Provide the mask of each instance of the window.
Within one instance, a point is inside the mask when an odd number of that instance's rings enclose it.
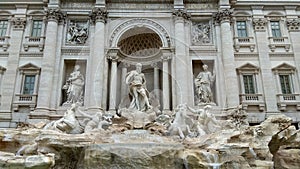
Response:
[[[279,75],[279,77],[281,88],[282,94],[292,94],[292,88],[291,79],[290,75]]]
[[[42,24],[43,22],[40,20],[34,20],[33,23],[31,35],[33,37],[40,37],[41,36]]]
[[[280,25],[279,21],[271,21],[271,25],[272,35],[274,37],[281,37]]]
[[[23,90],[23,94],[27,94],[32,95],[34,91],[35,81],[35,75],[25,75],[24,86]]]
[[[0,37],[2,37],[6,35],[7,28],[8,24],[8,22],[4,20],[0,20]]]
[[[246,25],[246,21],[237,21],[237,29],[238,37],[247,37],[248,36],[247,33]]]
[[[255,94],[255,83],[253,75],[243,75],[243,79],[244,85],[245,94]]]

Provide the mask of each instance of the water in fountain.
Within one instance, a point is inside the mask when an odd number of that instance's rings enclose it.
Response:
[[[219,157],[217,153],[207,152],[202,153],[204,154],[208,162],[207,165],[213,169],[220,169],[220,166],[223,164],[219,162]]]
[[[254,159],[257,159],[257,155],[251,146],[250,148],[249,146],[249,151],[251,154],[252,156],[253,154]]]

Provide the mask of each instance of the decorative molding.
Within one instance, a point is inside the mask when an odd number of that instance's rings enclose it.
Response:
[[[8,57],[9,55],[9,53],[0,53],[0,57]]]
[[[61,49],[62,54],[67,55],[65,54],[70,55],[74,55],[85,54],[89,54],[90,52],[90,48],[84,47],[86,48],[81,47],[77,48],[73,47],[65,47]]]
[[[23,30],[25,28],[26,22],[26,18],[24,17],[13,17],[11,20],[13,27],[13,29],[18,29]]]
[[[107,18],[108,14],[107,10],[105,9],[107,8],[93,8],[89,16],[90,16],[91,19],[93,23],[97,22],[101,22],[106,23]]]
[[[106,57],[107,59],[112,61],[112,62],[116,61],[117,62],[119,58],[119,55],[118,57],[120,50],[119,48],[111,48],[113,49],[109,49],[106,54]]]
[[[282,58],[291,57],[293,58],[294,57],[294,53],[271,53],[270,52],[269,57],[278,57]]]
[[[217,23],[221,23],[223,21],[227,21],[229,22],[231,20],[233,11],[230,9],[223,9],[221,10],[220,10],[216,13],[213,15],[214,19]]]
[[[172,59],[172,54],[165,54],[161,56],[161,59],[164,63],[164,61],[170,61],[168,60]]]
[[[158,64],[157,62],[153,62],[152,64],[151,62],[151,67],[156,68],[157,69],[158,67],[159,69]]]
[[[147,25],[150,25],[151,29],[159,35],[163,43],[163,47],[168,47],[172,46],[170,37],[166,30],[159,24],[151,20],[142,18],[135,18],[137,19],[132,19],[125,22],[118,26],[113,32],[111,36],[109,41],[110,47],[117,47],[117,41],[121,34],[122,32],[122,34],[128,30],[127,27],[129,27],[129,29],[134,28],[135,25],[143,26],[148,27]],[[158,31],[160,32],[157,32]]]
[[[192,17],[191,16],[186,10],[180,9],[175,9],[172,13],[172,14],[176,20],[179,19],[183,19],[188,20]]]
[[[300,29],[300,19],[287,19],[286,23],[289,31],[299,31]]]
[[[43,57],[43,53],[41,52],[37,53],[39,52],[29,53],[25,52],[27,53],[20,53],[20,57]]]
[[[49,21],[54,21],[61,22],[65,20],[66,16],[66,14],[62,12],[59,8],[50,8],[45,10],[46,17],[48,20]]]
[[[247,58],[252,57],[259,57],[259,54],[255,53],[254,54],[250,53],[235,53],[234,56],[237,57],[245,58],[249,57]]]
[[[265,28],[267,21],[267,19],[265,18],[255,18],[257,19],[253,19],[253,26],[255,31],[265,31],[266,27]]]
[[[137,63],[141,63],[144,65],[151,65],[152,63],[159,62],[162,60],[163,55],[166,55],[166,57],[170,57],[171,55],[171,54],[169,55],[163,52],[168,49],[160,50],[155,54],[150,56],[145,57],[133,56],[124,54],[119,48],[111,48],[107,50],[106,57],[108,60],[112,60],[112,61],[116,60],[121,62],[125,62],[129,64],[134,65]]]

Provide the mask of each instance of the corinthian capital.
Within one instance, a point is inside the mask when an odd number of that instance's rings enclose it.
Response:
[[[288,19],[286,22],[287,26],[289,31],[299,31],[300,29],[299,30],[300,24],[300,19]]]
[[[95,22],[99,21],[100,22],[104,22],[104,23],[106,22],[108,13],[106,9],[104,8],[94,8],[90,14],[91,15],[89,15],[92,21]]]
[[[50,19],[51,20],[57,21],[59,22],[64,20],[66,16],[59,8],[50,8],[45,10],[46,16],[49,22]]]
[[[191,14],[187,13],[187,11],[182,9],[177,9],[172,12],[174,13],[172,13],[176,20],[177,19],[184,19],[189,20],[191,16],[189,15]]]
[[[230,21],[232,17],[232,13],[233,13],[231,9],[223,9],[221,10],[220,10],[216,13],[215,13],[213,17],[214,17],[214,18],[217,23],[221,23],[223,21]]]
[[[16,29],[24,29],[26,24],[26,18],[24,17],[14,17],[11,19],[13,26],[13,28]]]

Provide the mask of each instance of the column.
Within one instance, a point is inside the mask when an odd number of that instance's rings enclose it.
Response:
[[[185,31],[184,24],[186,19],[189,19],[190,16],[183,10],[174,10],[173,14],[175,21],[175,56],[174,60],[175,64],[175,83],[176,89],[175,87],[176,97],[176,103],[179,104],[187,103],[189,99],[189,92],[187,84],[188,80],[188,70],[187,66],[191,66],[188,62],[188,57],[186,53],[186,45],[187,45],[185,41]]]
[[[159,101],[160,99],[159,80],[159,71],[158,64],[156,63],[152,63],[151,66],[153,67],[154,71],[154,86],[153,88],[155,96]]]
[[[48,112],[51,110],[50,105],[53,87],[53,83],[55,70],[55,64],[56,54],[57,44],[56,46],[57,41],[58,27],[58,22],[64,20],[65,16],[60,10],[59,8],[52,8],[48,9],[46,14],[48,22],[47,27],[45,43],[44,52],[42,63],[41,75],[40,84],[38,92],[38,100],[37,104],[36,113],[41,112]]]
[[[163,94],[162,98],[163,102],[163,111],[167,111],[170,110],[170,92],[169,75],[169,61],[171,58],[171,54],[167,55],[164,55],[161,57],[163,65],[162,64],[163,81],[163,88],[162,90]]]
[[[123,62],[122,65],[121,80],[121,102],[127,95],[128,97],[128,87],[126,83],[125,84],[125,80],[127,73],[127,69],[130,65],[130,64]]]
[[[253,25],[257,42],[256,42],[259,55],[259,60],[262,79],[262,83],[264,94],[265,101],[266,105],[266,111],[270,113],[278,111],[277,106],[276,92],[275,94],[274,91],[274,84],[271,62],[269,58],[268,36],[266,30],[266,26],[267,20],[262,16],[264,15],[257,15],[253,17]],[[254,13],[254,14],[257,13],[257,10],[261,11],[261,12],[258,13],[262,13],[262,8],[263,7],[259,8],[255,8]],[[280,87],[280,84],[279,86],[276,87]]]
[[[90,74],[90,81],[87,85],[90,89],[89,98],[88,109],[93,110],[100,110],[103,108],[101,107],[106,107],[106,105],[101,105],[102,99],[106,99],[106,96],[103,95],[103,91],[106,87],[104,83],[104,65],[106,61],[105,52],[105,26],[107,15],[105,8],[94,8],[91,13],[90,15],[91,19],[95,24],[95,30],[93,40],[93,44],[91,50],[91,57],[89,60],[88,66]]]
[[[38,86],[39,80],[39,72],[37,72],[37,74],[35,76],[35,83],[33,95],[37,95],[37,91],[39,84]]]
[[[229,9],[221,9],[215,16],[216,21],[220,23],[221,35],[221,52],[223,60],[225,83],[226,96],[227,104],[228,107],[234,107],[238,105],[239,103],[239,94],[238,90],[236,90],[238,87],[238,82],[236,73],[235,68],[233,42],[233,38],[231,30],[230,21],[232,13]]]
[[[109,110],[111,111],[115,111],[117,106],[116,103],[117,97],[116,99],[117,93],[117,66],[118,56],[116,55],[109,55],[108,58],[111,62],[111,68],[110,77],[109,94]]]
[[[13,28],[11,34],[9,52],[9,56],[7,60],[7,69],[5,73],[5,76],[3,76],[2,89],[1,103],[0,114],[0,119],[7,120],[11,120],[12,118],[12,111],[11,109],[13,101],[15,94],[15,88],[16,82],[17,72],[19,65],[19,55],[22,43],[23,36],[26,23],[26,18],[22,16],[18,17],[13,17],[11,21],[12,21]]]

